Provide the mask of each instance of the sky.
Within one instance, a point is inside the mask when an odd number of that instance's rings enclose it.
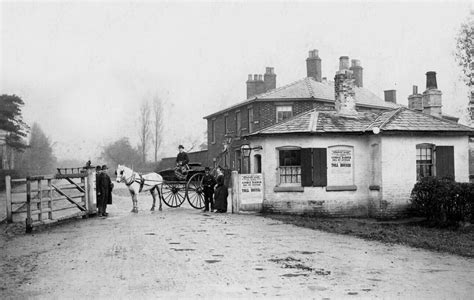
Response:
[[[266,67],[274,67],[277,75],[277,88],[305,77],[308,51],[317,48],[322,61],[322,76],[333,79],[341,56],[359,59],[364,69],[364,86],[382,98],[385,90],[397,89],[397,103],[406,105],[413,85],[418,85],[421,92],[425,90],[426,71],[437,71],[438,88],[443,92],[443,113],[459,116],[467,104],[467,89],[460,79],[461,71],[454,60],[455,38],[461,24],[468,16],[472,3],[468,1],[379,2],[357,1],[252,2],[246,1],[219,2],[117,1],[0,1],[0,94],[17,94],[26,102],[22,113],[27,124],[37,122],[53,143],[55,155],[60,159],[98,160],[103,146],[127,136],[135,147],[138,143],[138,115],[141,102],[157,95],[164,104],[164,131],[160,156],[175,156],[178,143],[190,148],[191,141],[205,137],[206,123],[203,117],[245,99],[247,74],[264,74]]]

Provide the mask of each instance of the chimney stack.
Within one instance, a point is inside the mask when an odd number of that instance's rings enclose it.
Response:
[[[354,84],[355,80],[352,76],[351,72],[344,67],[346,63],[340,60],[341,64],[339,65],[342,66],[341,70],[337,72],[334,79],[335,81],[335,108],[337,113],[343,115],[354,115],[357,113],[355,107],[355,98]],[[348,58],[346,59],[348,64]]]
[[[320,59],[318,54],[318,50],[314,49],[314,50],[309,51],[309,55],[307,59],[306,58],[307,72],[307,77],[311,77],[316,81],[321,82],[321,74],[322,76],[321,67],[321,59]]]
[[[426,88],[427,90],[432,89],[437,89],[436,72],[432,71],[430,71],[426,73]]]
[[[413,86],[413,94],[408,96],[408,108],[414,110],[421,111],[423,110],[422,99],[422,95],[418,93],[418,86],[414,85]]]
[[[437,89],[436,72],[430,71],[426,73],[426,89],[423,93],[422,98],[422,105],[423,113],[429,114],[433,116],[441,118],[442,116],[441,108],[442,106],[442,92]]]
[[[396,90],[385,90],[384,93],[384,97],[386,102],[396,103]]]
[[[263,79],[263,75],[262,74],[258,74],[258,76],[256,80],[256,95],[261,94],[265,92],[265,84]]]
[[[247,99],[259,94],[265,93],[269,90],[276,88],[276,75],[273,67],[267,67],[265,75],[259,74],[254,74],[252,77],[252,73],[248,75],[248,79],[246,83],[247,85]]]
[[[250,98],[256,94],[256,81],[253,80],[252,75],[253,74],[249,74],[248,77],[248,79],[246,83],[247,85],[247,99],[249,99]]]
[[[363,87],[363,69],[361,65],[360,60],[356,59],[352,59],[351,62],[352,66],[351,64],[350,70],[354,73],[353,74],[355,81],[355,86],[359,87]]]
[[[266,71],[264,75],[264,80],[265,92],[276,88],[276,75],[274,72],[274,68],[272,67],[266,67]]]
[[[347,56],[341,56],[339,60],[339,71],[348,70],[349,70],[349,57]]]

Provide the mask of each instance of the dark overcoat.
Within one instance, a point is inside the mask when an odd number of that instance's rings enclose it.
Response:
[[[113,184],[109,176],[106,172],[102,172],[100,175],[100,180],[99,178],[100,184],[100,188],[101,196],[103,197],[103,201],[107,204],[112,204],[112,196]]]
[[[214,208],[222,212],[227,212],[227,203],[228,191],[227,186],[224,185],[224,176],[218,176],[217,179],[217,185],[215,191],[214,197],[215,201],[215,206]]]
[[[102,207],[103,203],[104,195],[102,192],[102,181],[103,177],[102,176],[102,172],[97,172],[96,175],[96,192],[97,204],[97,208]]]

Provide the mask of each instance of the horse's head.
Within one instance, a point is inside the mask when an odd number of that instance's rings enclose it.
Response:
[[[115,172],[116,177],[116,181],[119,182],[126,181],[126,179],[130,177],[132,174],[132,170],[122,165],[118,165],[118,166]]]

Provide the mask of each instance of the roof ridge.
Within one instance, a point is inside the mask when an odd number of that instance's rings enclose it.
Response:
[[[310,82],[310,78],[309,77],[305,77],[307,78],[304,78],[304,80],[311,96],[312,97],[314,98],[315,93],[314,92],[314,91]]]
[[[253,99],[258,99],[258,96],[263,97],[261,96],[269,95],[272,93],[277,92],[288,87],[303,81],[307,78],[302,78],[304,79],[300,79],[280,87],[267,91],[263,93],[254,95],[246,100]]]
[[[380,129],[383,129],[383,127],[397,115],[398,115],[403,108],[404,107],[402,107],[395,109],[395,110],[392,115],[379,126]]]
[[[315,110],[314,110],[311,115],[309,126],[309,130],[310,132],[315,131],[315,127],[317,127],[317,123],[319,115],[319,111]]]

